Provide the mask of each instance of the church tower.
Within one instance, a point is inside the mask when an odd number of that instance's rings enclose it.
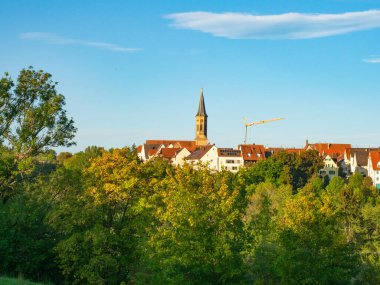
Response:
[[[198,146],[203,146],[208,144],[207,133],[207,117],[204,100],[203,92],[203,88],[202,87],[201,92],[200,99],[198,108],[198,112],[197,112],[195,117],[196,121],[196,135],[195,139],[197,147]]]

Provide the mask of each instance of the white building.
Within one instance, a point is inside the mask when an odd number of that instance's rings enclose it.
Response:
[[[237,172],[244,164],[243,158],[240,150],[229,148],[218,148],[214,145],[207,145],[200,148],[187,157],[187,161],[191,164],[195,165],[200,164],[207,164],[210,169],[217,171],[221,171],[225,170],[233,172]]]
[[[368,176],[368,161],[369,153],[372,151],[377,150],[373,148],[351,148],[349,152],[349,157],[350,173],[354,174],[355,173],[360,173],[364,176]]]
[[[188,163],[193,165],[195,166],[198,164],[207,164],[210,169],[213,170],[218,170],[218,150],[216,146],[214,145],[205,145],[207,146],[202,146],[189,155],[186,159]]]
[[[378,189],[380,189],[380,150],[374,150],[376,151],[372,151],[369,153],[368,162],[368,176],[371,177],[374,186]]]
[[[147,161],[152,158],[155,157],[162,147],[164,147],[164,145],[162,144],[143,144],[137,148],[137,154],[140,160],[145,161],[143,162]]]
[[[338,160],[336,156],[335,157],[332,155],[326,155],[324,159],[324,169],[323,167],[320,171],[319,169],[319,175],[323,177],[328,176],[328,177],[330,181],[333,177],[337,177],[339,174],[339,169]]]
[[[172,162],[173,165],[176,166],[183,166],[186,160],[186,156],[187,158],[191,153],[190,151],[185,148],[183,148],[176,151],[175,156]]]
[[[230,148],[219,148],[217,149],[218,161],[218,171],[227,170],[235,173],[236,172],[244,165],[244,161],[243,159],[241,150],[238,150]]]

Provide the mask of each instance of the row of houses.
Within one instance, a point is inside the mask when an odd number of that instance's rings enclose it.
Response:
[[[176,166],[181,166],[185,163],[196,165],[201,163],[203,164],[207,164],[210,169],[217,171],[227,170],[232,172],[236,172],[245,164],[240,150],[229,148],[218,148],[214,145],[197,146],[195,141],[182,141],[160,140],[147,140],[146,143],[137,148],[138,157],[144,162],[156,157],[161,157],[168,160],[171,163]]]
[[[375,186],[380,190],[380,149],[368,148],[352,148],[350,144],[318,143],[310,144],[307,140],[304,148],[267,148],[262,145],[249,144],[239,145],[236,149],[230,148],[219,148],[209,142],[207,137],[208,121],[203,92],[202,88],[197,112],[195,116],[195,138],[193,141],[179,140],[148,140],[137,148],[139,158],[144,162],[156,157],[161,157],[169,161],[176,166],[180,166],[187,162],[195,166],[200,163],[207,164],[209,168],[215,171],[227,170],[232,172],[236,172],[242,167],[251,165],[259,161],[266,159],[275,153],[281,151],[299,154],[309,150],[316,150],[324,160],[324,166],[319,172],[320,176],[328,176],[330,179],[338,175],[347,176],[356,173],[360,173],[364,176],[370,176]]]
[[[348,176],[357,173],[371,177],[374,185],[378,189],[380,189],[380,148],[352,148],[350,144],[317,143],[317,144],[306,145],[305,150],[313,149],[318,151],[324,159],[324,168],[319,171],[320,176],[328,176],[330,179],[336,176]]]
[[[307,142],[304,148],[272,148],[254,144],[246,145],[239,145],[236,149],[230,148],[219,148],[213,144],[203,145],[197,145],[196,141],[170,140],[148,140],[137,148],[138,157],[144,162],[156,157],[161,157],[167,160],[175,166],[182,166],[185,162],[196,166],[198,163],[207,164],[209,168],[215,171],[227,170],[232,172],[236,172],[242,167],[251,165],[259,161],[266,159],[275,153],[281,151],[292,153],[300,154],[309,150],[316,150],[323,158],[324,162],[324,166],[319,172],[320,176],[327,176],[331,179],[337,176],[347,176],[357,173],[371,177],[375,186],[380,189],[380,148],[352,148],[350,144],[318,143],[310,144]]]

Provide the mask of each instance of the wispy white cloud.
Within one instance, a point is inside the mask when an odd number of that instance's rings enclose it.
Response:
[[[376,63],[380,64],[380,56],[373,56],[373,57],[366,59],[363,60],[363,62],[370,63]]]
[[[216,13],[199,11],[195,12],[176,13],[163,16],[166,18],[172,20],[172,25],[177,28],[196,30],[211,34],[215,36],[224,37],[232,39],[302,39],[326,37],[364,30],[372,29],[380,27],[380,10],[370,10],[359,12],[350,12],[338,14],[313,14],[291,13],[272,15],[261,15],[238,13]]]
[[[102,42],[89,41],[77,39],[67,38],[54,33],[36,32],[30,32],[26,33],[23,33],[18,36],[24,40],[33,40],[42,41],[49,44],[64,45],[76,45],[87,46],[105,50],[116,52],[136,52],[142,50],[139,48],[130,48],[121,46],[114,44]]]

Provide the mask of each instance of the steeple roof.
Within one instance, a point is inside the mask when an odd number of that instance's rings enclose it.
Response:
[[[207,118],[207,115],[205,107],[203,92],[203,88],[202,87],[201,92],[199,104],[198,111],[196,115],[197,116],[206,116]]]

